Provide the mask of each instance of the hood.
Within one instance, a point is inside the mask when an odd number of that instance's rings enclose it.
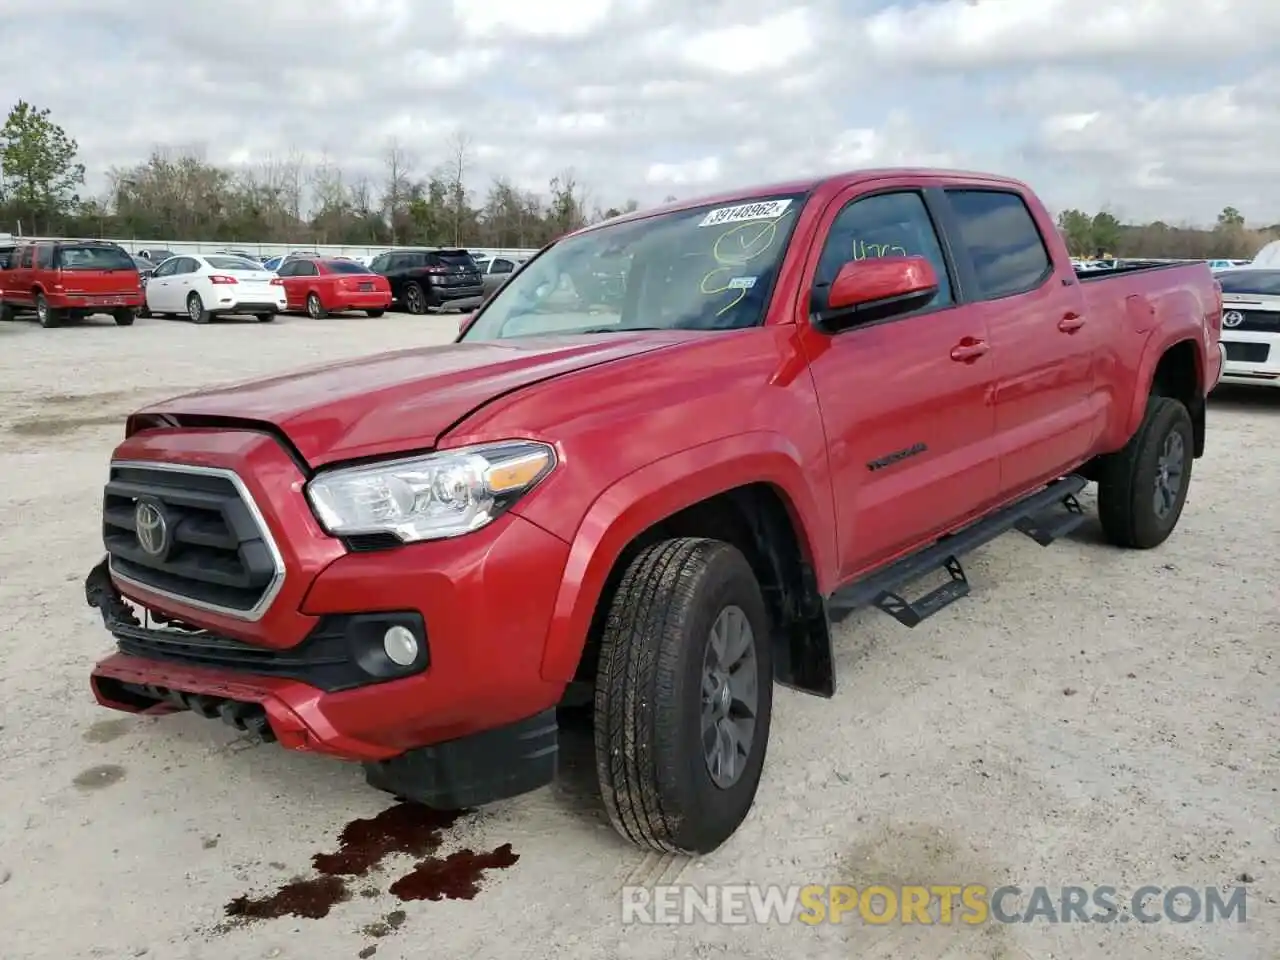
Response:
[[[151,405],[138,413],[167,415],[196,426],[203,418],[228,422],[253,421],[272,425],[284,433],[312,467],[343,460],[421,450],[434,446],[441,435],[478,407],[502,395],[537,382],[678,343],[680,338],[655,332],[467,343],[412,349],[341,362],[180,396]]]

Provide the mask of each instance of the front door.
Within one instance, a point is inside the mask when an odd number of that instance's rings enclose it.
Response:
[[[984,510],[998,494],[999,460],[994,444],[993,357],[984,352],[988,333],[981,309],[957,302],[954,267],[940,243],[930,202],[918,185],[892,181],[868,195],[865,187],[854,188],[824,214],[822,252],[814,270],[814,285],[830,284],[844,263],[880,256],[918,256],[928,259],[938,274],[941,288],[931,304],[918,312],[827,335],[802,320],[802,331],[827,437],[840,556],[841,582],[847,582]]]
[[[1095,386],[1095,361],[1101,332],[1096,318],[1084,317],[1083,297],[1073,270],[1069,277],[1060,277],[1035,218],[1022,197],[1012,190],[965,187],[946,190],[947,201],[953,214],[961,269],[971,271],[974,301],[982,301],[987,317],[995,367],[996,438],[1001,452],[1001,489],[1010,498],[1053,479],[1087,459],[1102,425],[1106,402]]]

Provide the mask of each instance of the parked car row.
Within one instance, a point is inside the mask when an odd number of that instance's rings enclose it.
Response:
[[[221,315],[246,315],[267,323],[283,312],[299,311],[318,319],[336,312],[358,310],[376,318],[396,304],[413,315],[433,309],[471,306],[503,285],[524,262],[504,257],[475,257],[463,248],[430,248],[391,251],[374,257],[367,266],[352,258],[324,256],[301,250],[265,261],[232,248],[215,254],[178,254],[151,248],[131,254],[112,241],[0,241],[0,318],[10,319],[19,312],[34,312],[42,326],[53,327],[97,313],[109,313],[119,325],[131,325],[135,316],[182,317],[201,324]]]

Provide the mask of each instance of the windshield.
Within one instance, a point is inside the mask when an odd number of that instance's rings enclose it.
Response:
[[[108,246],[62,246],[59,250],[59,265],[62,269],[77,270],[136,270],[137,266],[130,255],[120,248]]]
[[[208,256],[204,259],[213,268],[222,270],[263,272],[262,265],[240,257],[230,256]]]
[[[715,207],[705,206],[604,227],[558,242],[516,272],[477,316],[462,340],[488,340],[559,333],[606,332],[634,329],[738,329],[761,323],[777,272],[802,205],[804,194],[792,194]]]
[[[326,269],[331,273],[352,274],[357,274],[364,275],[370,272],[368,268],[358,262],[341,260],[327,260],[322,262]]]
[[[1253,270],[1239,270],[1220,273],[1217,277],[1221,284],[1224,293],[1280,296],[1280,270],[1269,270],[1255,269]]]

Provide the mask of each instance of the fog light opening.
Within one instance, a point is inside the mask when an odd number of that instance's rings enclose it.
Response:
[[[417,639],[411,630],[403,626],[396,625],[387,629],[383,638],[383,648],[387,658],[397,665],[403,667],[411,666],[418,658],[419,646]]]

